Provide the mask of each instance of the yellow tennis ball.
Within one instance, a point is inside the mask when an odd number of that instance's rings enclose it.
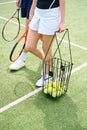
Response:
[[[45,87],[43,91],[46,95],[48,92],[47,87],[46,89]]]
[[[65,92],[62,86],[61,90],[61,94],[64,94]]]
[[[56,88],[53,88],[52,91],[55,92],[56,92]]]
[[[51,87],[48,86],[47,92],[49,92],[47,93],[51,95],[52,91],[52,87],[50,86]]]
[[[43,93],[44,92],[46,95],[48,92],[47,93],[48,89],[47,91],[48,88],[48,82],[44,87]]]
[[[58,81],[57,86],[57,90],[59,90],[60,92],[61,87],[61,83],[62,82]]]
[[[55,82],[53,82],[53,88],[56,88],[57,87],[57,83]]]
[[[59,91],[61,91],[61,87],[59,85],[58,90]]]
[[[52,97],[56,97],[57,95],[57,91],[55,87],[52,89]]]
[[[57,96],[56,91],[53,91],[52,93],[52,97],[56,98],[55,97]]]
[[[46,83],[44,87],[45,88],[49,87],[48,86],[48,83]]]
[[[53,83],[52,81],[49,81],[48,84],[49,87],[52,87]]]
[[[58,86],[61,86],[61,81],[58,81]]]
[[[67,88],[64,84],[63,88],[66,92]]]
[[[61,91],[57,91],[57,96],[61,96]]]

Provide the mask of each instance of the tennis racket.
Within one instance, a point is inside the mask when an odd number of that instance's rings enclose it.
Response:
[[[25,46],[26,40],[27,38],[28,28],[27,28],[23,35],[22,35],[13,47],[10,54],[10,59],[12,62],[16,61],[22,52]]]
[[[16,9],[16,11],[14,13],[5,23],[2,30],[2,36],[5,41],[10,42],[16,39],[19,34],[20,30],[20,25],[19,12],[20,9]]]

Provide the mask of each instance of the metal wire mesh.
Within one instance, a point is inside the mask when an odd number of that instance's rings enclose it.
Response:
[[[67,29],[64,34],[62,38],[62,39],[59,44],[57,42],[57,48],[52,58],[47,60],[44,60],[43,65],[43,91],[44,93],[49,95],[53,97],[58,97],[66,93],[67,91],[70,78],[72,67],[73,63],[72,65],[72,58],[70,44],[70,39],[69,42],[70,58],[70,61],[63,60],[61,54],[59,47],[65,35],[68,31],[68,29]],[[59,53],[59,57],[56,57],[57,50]],[[48,73],[46,76],[46,72],[48,71]]]

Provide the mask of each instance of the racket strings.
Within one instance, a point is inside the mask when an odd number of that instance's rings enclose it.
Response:
[[[27,37],[28,29],[29,28],[27,28],[23,35],[20,37],[18,41],[13,47],[10,54],[10,59],[12,62],[16,61],[22,52],[25,46]]]
[[[24,37],[16,43],[13,48],[10,55],[10,60],[13,61],[17,60],[18,58],[22,52],[25,46],[25,37]]]
[[[4,40],[10,42],[16,39],[19,34],[20,30],[20,24],[19,15],[19,11],[17,10],[8,21],[7,20],[3,27],[2,32],[2,36]],[[17,16],[13,16],[16,15],[17,12],[18,13]]]

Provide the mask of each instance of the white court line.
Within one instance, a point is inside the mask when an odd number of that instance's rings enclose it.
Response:
[[[17,104],[21,102],[34,95],[43,89],[41,88],[39,88],[35,90],[24,96],[18,99],[11,103],[10,103],[7,105],[1,108],[0,109],[0,113],[1,113],[12,107]]]
[[[14,3],[16,1],[7,1],[9,2],[4,2],[2,3],[1,1],[0,5],[6,5],[4,4]]]
[[[84,50],[87,50],[87,48],[80,45],[76,44],[72,42],[70,42],[70,44],[76,47],[80,48]],[[62,40],[66,43],[68,43],[68,41],[66,40]]]
[[[72,42],[70,42],[71,45],[79,48],[85,50],[87,50],[87,48],[80,45],[76,44]],[[63,42],[68,43],[68,41],[67,40],[63,40]],[[57,39],[62,40],[60,38]]]
[[[73,69],[71,73],[72,74],[78,71],[87,66],[87,62],[85,62],[85,63]]]
[[[0,15],[0,19],[7,21],[8,19],[1,16]],[[17,26],[18,23],[11,20],[10,22],[16,24]],[[25,27],[25,25],[21,24],[19,24],[23,27]]]
[[[15,102],[10,103],[7,105],[1,108],[0,109],[0,113],[1,113],[16,105],[21,102],[34,95],[42,90],[42,88],[39,88],[37,89],[22,97],[14,101]],[[87,66],[87,62],[83,64],[82,64],[79,66],[73,69],[71,74],[75,73],[76,72],[77,72],[83,68]]]

